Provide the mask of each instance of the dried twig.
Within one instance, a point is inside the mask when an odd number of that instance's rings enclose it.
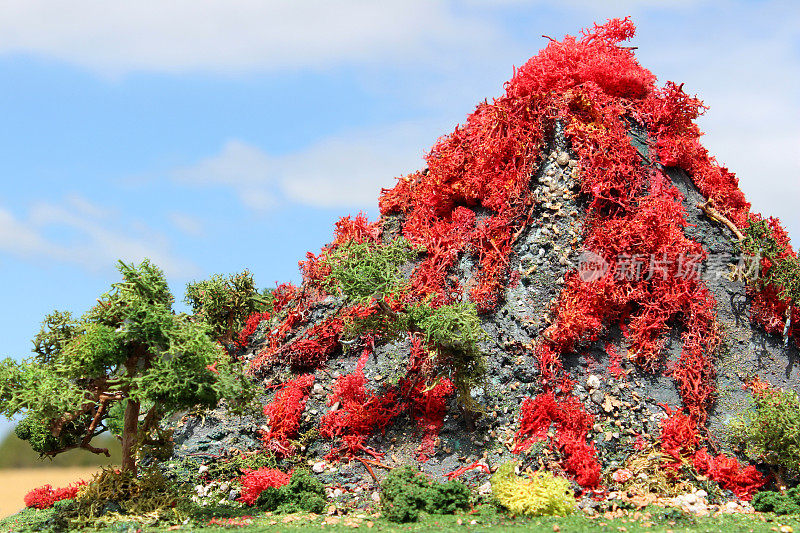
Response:
[[[700,209],[710,218],[725,225],[734,233],[738,240],[744,240],[744,235],[732,221],[715,208],[713,200],[709,199],[704,203],[699,203],[695,205]]]

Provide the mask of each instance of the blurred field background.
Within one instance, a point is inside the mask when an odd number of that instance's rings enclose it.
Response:
[[[20,440],[11,430],[0,443],[0,519],[18,512],[24,507],[23,497],[32,489],[47,484],[57,487],[62,487],[82,479],[88,480],[100,467],[120,463],[120,449],[119,442],[109,435],[102,435],[94,440],[93,445],[109,448],[112,457],[99,456],[84,450],[71,450],[60,455],[53,459],[46,458],[40,459],[38,454],[31,449],[27,442]]]

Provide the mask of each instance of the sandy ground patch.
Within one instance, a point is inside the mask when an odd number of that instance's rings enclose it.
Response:
[[[99,469],[96,467],[78,467],[74,468],[46,468],[24,469],[0,469],[0,518],[4,518],[17,512],[24,507],[23,498],[27,492],[32,489],[49,483],[54,487],[62,487],[81,479],[88,479]]]

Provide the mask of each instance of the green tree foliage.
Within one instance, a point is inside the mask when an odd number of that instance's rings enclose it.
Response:
[[[119,441],[107,432],[97,437],[90,443],[95,447],[110,449],[110,457],[101,456],[83,453],[77,449],[68,451],[53,458],[49,461],[42,461],[40,455],[34,451],[29,443],[19,438],[15,432],[9,432],[0,444],[0,469],[63,467],[84,467],[119,464],[121,460]]]
[[[191,283],[187,285],[185,302],[191,306],[195,317],[208,323],[211,328],[212,335],[223,342],[230,343],[234,337],[244,326],[248,317],[252,314],[266,310],[270,302],[270,298],[258,292],[251,273],[246,270],[240,273],[228,276],[214,275],[210,279]]]
[[[405,465],[392,470],[381,485],[381,510],[384,517],[388,520],[394,522],[410,522],[418,520],[421,512],[432,514],[454,514],[457,510],[470,508],[470,489],[462,483],[455,481],[440,483],[429,478],[409,465]]]
[[[161,270],[146,260],[138,266],[118,263],[122,278],[76,323],[65,313],[55,313],[46,317],[41,331],[34,340],[34,356],[23,364],[7,359],[0,361],[0,413],[8,417],[25,414],[15,433],[29,442],[34,450],[44,455],[55,455],[76,447],[108,455],[108,449],[93,447],[91,440],[107,429],[115,430],[121,436],[123,471],[136,471],[135,452],[143,444],[161,446],[167,444],[158,424],[166,414],[193,407],[214,407],[223,398],[236,402],[252,396],[252,386],[220,346],[209,337],[207,325],[172,311],[173,299]]]

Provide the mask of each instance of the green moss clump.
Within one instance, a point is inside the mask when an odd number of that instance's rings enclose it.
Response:
[[[279,488],[268,488],[263,491],[256,502],[257,506],[263,510],[281,513],[310,512],[321,514],[325,507],[325,492],[324,487],[308,470],[297,470],[293,474],[289,483]]]
[[[270,305],[271,299],[258,292],[252,274],[248,270],[226,277],[217,274],[206,280],[187,284],[185,301],[192,307],[195,317],[203,320],[209,325],[213,336],[225,343],[230,343],[238,332],[244,327],[249,316],[254,313],[265,311]]]
[[[771,389],[767,388],[753,396],[754,405],[731,422],[728,427],[729,437],[733,443],[741,446],[745,453],[751,460],[765,463],[773,468],[783,481],[787,472],[796,475],[800,469],[800,399],[795,392]]]
[[[478,410],[477,404],[472,400],[470,393],[473,388],[482,384],[486,371],[485,359],[478,344],[487,336],[480,324],[475,303],[461,303],[446,305],[433,309],[427,306],[418,306],[410,312],[412,322],[424,333],[426,343],[436,351],[439,361],[437,367],[452,369],[448,376],[455,384],[460,402],[471,410]]]
[[[748,227],[744,229],[745,238],[740,245],[743,253],[758,259],[764,258],[770,261],[771,265],[765,272],[758,271],[750,274],[748,281],[761,288],[772,285],[778,289],[778,297],[782,300],[790,300],[796,304],[800,304],[800,261],[793,253],[786,253],[792,249],[787,243],[781,243],[776,239],[774,230],[771,226],[772,219],[757,219],[750,219]]]
[[[569,481],[545,471],[535,472],[532,477],[528,478],[521,477],[515,474],[515,462],[511,461],[502,465],[492,477],[491,482],[493,495],[500,504],[514,514],[532,516],[555,515],[562,516],[570,514],[575,510],[575,502]]]
[[[422,511],[432,514],[454,514],[457,510],[468,508],[470,503],[470,489],[462,483],[454,481],[439,483],[416,471],[413,467],[407,465],[395,469],[390,473],[381,485],[381,508],[383,516],[389,521],[402,523],[417,521]]]
[[[753,498],[751,503],[756,511],[761,512],[771,512],[780,515],[793,514],[800,514],[800,489],[794,488],[789,490],[784,494],[777,492],[763,491],[756,494]]]
[[[398,272],[401,266],[416,257],[417,251],[403,238],[384,244],[350,241],[343,243],[327,254],[325,261],[330,269],[330,274],[323,283],[323,287],[329,292],[340,291],[355,303],[366,303],[372,298],[381,298],[404,289],[407,285],[407,280]]]

